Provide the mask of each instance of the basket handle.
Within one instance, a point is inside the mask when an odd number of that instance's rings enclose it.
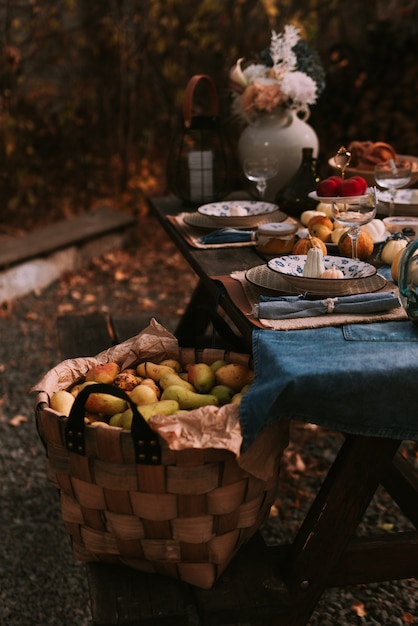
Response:
[[[128,395],[120,388],[110,385],[102,383],[98,383],[93,385],[89,385],[83,388],[76,397],[73,404],[70,412],[65,430],[65,436],[67,449],[81,455],[85,455],[85,404],[88,397],[91,393],[105,393],[125,400],[129,405],[132,411],[133,415],[131,431],[135,452],[135,456],[137,464],[154,465],[161,464],[161,447],[157,436],[144,419],[138,410],[137,406]]]
[[[184,123],[186,128],[190,128],[192,123],[193,109],[193,100],[194,92],[199,82],[204,81],[208,88],[210,100],[210,116],[217,117],[219,116],[219,104],[217,92],[215,84],[212,78],[206,74],[199,74],[192,76],[187,85],[184,93],[183,110]]]

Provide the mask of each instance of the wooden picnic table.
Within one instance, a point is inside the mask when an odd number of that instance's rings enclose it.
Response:
[[[243,548],[211,590],[203,590],[155,575],[149,575],[123,567],[101,564],[88,564],[88,572],[94,624],[143,624],[190,624],[194,614],[200,624],[224,625],[244,622],[260,626],[305,626],[326,587],[418,577],[418,530],[355,537],[355,532],[378,486],[382,484],[408,519],[418,529],[418,474],[399,452],[401,439],[348,434],[294,540],[290,545],[267,546],[258,535]],[[151,211],[200,279],[175,333],[181,346],[195,346],[196,337],[205,333],[211,323],[226,345],[246,351],[250,349],[254,324],[231,297],[219,277],[259,265],[264,259],[253,247],[229,247],[213,249],[201,249],[190,246],[171,218],[181,210],[180,202],[174,198],[163,197],[150,200]],[[73,317],[60,320],[60,331],[64,357],[74,350],[73,337],[86,337],[105,346],[127,338],[118,334],[118,324],[113,326],[113,337],[109,333],[109,323],[100,324],[96,318],[89,323]]]

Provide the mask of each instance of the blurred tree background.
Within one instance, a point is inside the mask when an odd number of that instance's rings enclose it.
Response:
[[[269,46],[271,30],[281,30],[288,21],[298,22],[307,38],[319,51],[327,76],[327,86],[311,113],[310,121],[320,139],[320,161],[323,165],[339,146],[354,140],[387,141],[400,153],[418,155],[417,110],[418,0],[305,0],[163,0],[0,0],[0,225],[15,223],[32,225],[84,210],[101,197],[111,197],[136,206],[146,194],[161,193],[165,190],[164,174],[170,139],[179,127],[184,86],[193,74],[208,73],[215,79],[219,91],[224,126],[236,137],[239,130],[231,117],[227,73],[239,56],[248,57]]]

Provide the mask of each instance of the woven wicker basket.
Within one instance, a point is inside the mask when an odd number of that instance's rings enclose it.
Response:
[[[221,449],[196,449],[172,450],[143,422],[150,435],[151,455],[145,463],[141,463],[132,432],[114,427],[83,423],[84,439],[79,451],[68,449],[69,419],[59,415],[44,402],[39,402],[36,411],[38,432],[46,447],[48,476],[59,491],[63,519],[72,541],[74,555],[78,560],[122,563],[140,570],[167,575],[202,588],[210,588],[242,545],[255,533],[268,514],[275,497],[278,477],[278,468],[283,448],[278,447],[273,460],[271,475],[265,479],[260,479],[242,469],[234,453]],[[194,360],[210,362],[219,358],[232,361],[250,358],[210,349],[209,361],[206,354],[188,350],[179,353],[184,363]]]

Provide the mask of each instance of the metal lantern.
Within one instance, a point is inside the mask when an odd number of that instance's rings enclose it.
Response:
[[[168,167],[168,178],[170,189],[186,203],[191,206],[198,206],[208,202],[219,200],[228,193],[228,172],[226,151],[221,130],[218,96],[214,82],[209,75],[202,74],[193,76],[189,81],[185,90],[183,104],[183,119],[182,130],[171,151]],[[198,114],[194,111],[196,87],[200,84],[204,84],[208,93],[205,99],[210,109],[207,114]]]

